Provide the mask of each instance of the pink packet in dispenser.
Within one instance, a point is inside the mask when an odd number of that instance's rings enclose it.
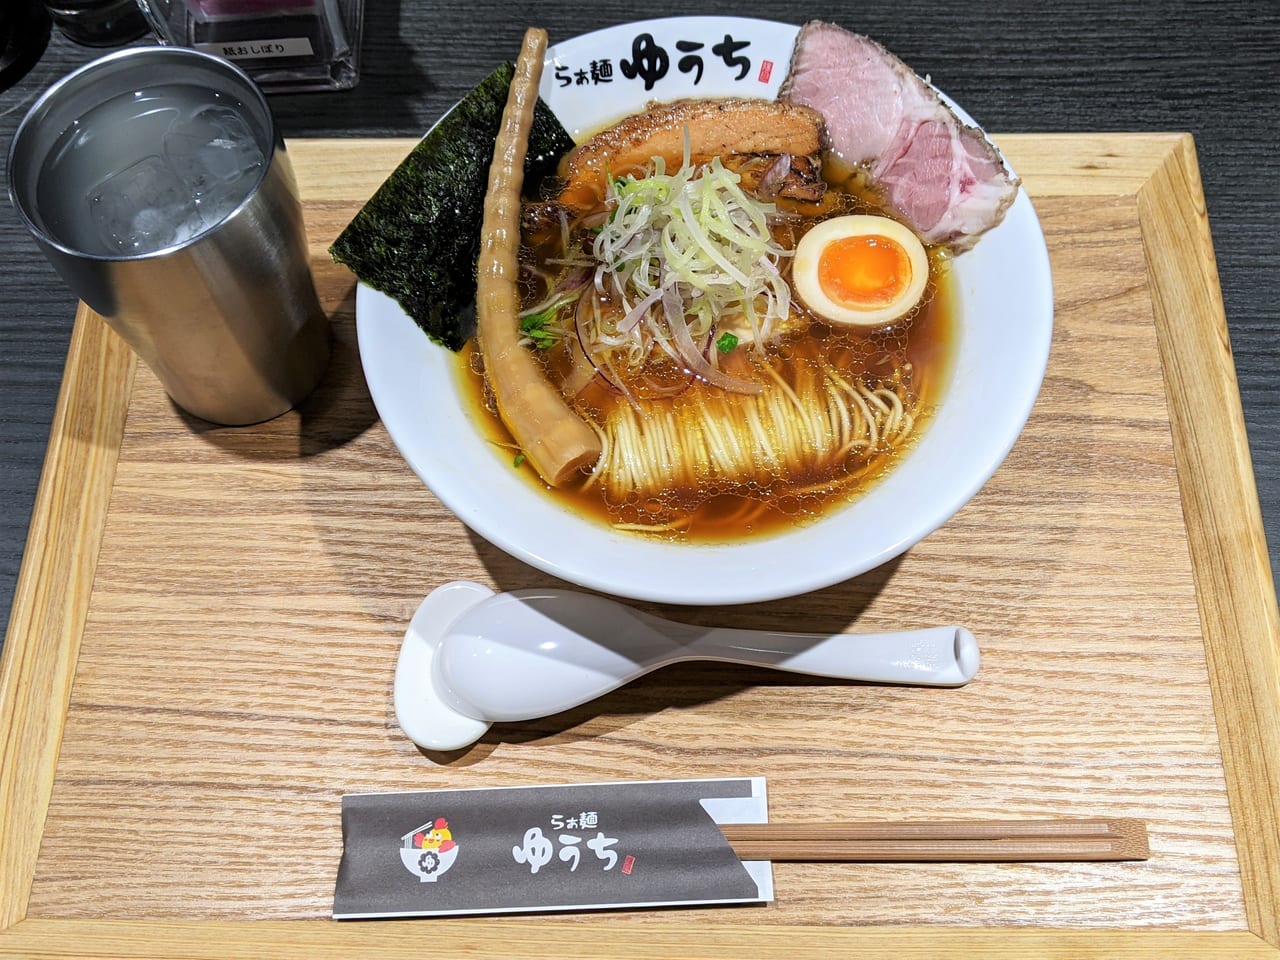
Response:
[[[323,6],[322,0],[189,0],[188,5],[193,13],[207,20],[217,17],[246,17],[268,15],[287,12],[292,13],[314,10]]]

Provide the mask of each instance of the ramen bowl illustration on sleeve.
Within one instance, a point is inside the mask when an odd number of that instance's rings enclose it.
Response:
[[[446,818],[436,818],[420,826],[402,837],[401,858],[404,866],[422,882],[434,882],[451,868],[458,855],[459,847],[453,839]]]

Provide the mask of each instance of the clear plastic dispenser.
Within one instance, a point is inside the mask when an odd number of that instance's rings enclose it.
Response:
[[[267,93],[306,91],[343,90],[355,86],[359,77],[359,59],[365,0],[137,0],[161,43],[190,47],[234,61]]]

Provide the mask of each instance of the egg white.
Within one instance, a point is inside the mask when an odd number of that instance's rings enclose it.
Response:
[[[792,279],[794,291],[810,310],[833,323],[863,327],[873,327],[893,322],[911,311],[923,295],[928,279],[929,267],[927,254],[922,243],[910,229],[890,218],[868,215],[850,215],[831,218],[819,223],[801,238],[794,252]],[[819,263],[823,252],[828,245],[837,240],[859,236],[883,236],[898,244],[906,252],[911,270],[910,281],[899,297],[886,306],[862,308],[836,302],[825,293],[819,279]]]

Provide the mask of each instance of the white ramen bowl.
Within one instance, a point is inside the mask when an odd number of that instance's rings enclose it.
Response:
[[[557,502],[512,466],[511,452],[495,448],[458,385],[458,356],[430,341],[392,299],[361,284],[356,303],[359,346],[369,391],[390,436],[413,471],[467,526],[494,545],[537,568],[578,586],[636,600],[705,605],[771,600],[815,590],[864,573],[897,556],[945,523],[979,491],[1011,450],[1036,400],[1047,362],[1052,329],[1052,283],[1045,241],[1029,198],[1021,191],[1003,222],[953,262],[960,312],[959,339],[949,385],[935,414],[899,464],[856,500],[786,532],[722,544],[685,544],[616,531]],[[789,59],[797,27],[737,18],[675,18],[612,28],[550,48],[541,93],[575,137],[642,107],[647,100],[727,94],[773,97]],[[742,91],[731,74],[710,77],[712,63],[697,88],[672,66],[666,78],[647,92],[640,82],[610,90],[610,117],[592,115],[604,97],[585,97],[576,86],[559,87],[556,67],[630,58],[636,36],[646,33],[673,51],[677,39],[706,40],[707,49],[727,34],[749,41],[755,65],[770,57],[778,66],[768,83]]]

